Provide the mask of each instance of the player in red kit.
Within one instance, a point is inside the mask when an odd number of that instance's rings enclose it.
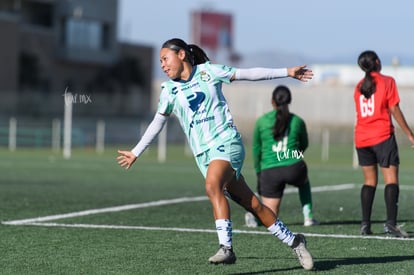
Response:
[[[365,72],[365,76],[357,85],[354,92],[354,96],[357,118],[355,128],[355,142],[358,158],[364,177],[364,184],[361,190],[361,203],[362,211],[361,234],[366,235],[372,234],[371,227],[371,218],[372,206],[378,181],[378,165],[382,173],[385,185],[384,194],[387,218],[384,227],[384,231],[396,237],[409,237],[407,233],[400,229],[397,225],[397,221],[399,190],[398,172],[399,162],[398,148],[394,132],[394,127],[392,121],[392,116],[406,135],[414,148],[414,135],[409,127],[399,106],[400,99],[395,81],[392,77],[381,74],[381,62],[375,51],[363,51],[358,58],[358,65]]]

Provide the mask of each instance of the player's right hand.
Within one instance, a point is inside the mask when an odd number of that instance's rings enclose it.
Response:
[[[137,158],[131,151],[127,151],[117,150],[118,154],[119,154],[117,158],[118,163],[121,167],[125,167],[126,170],[130,168]]]

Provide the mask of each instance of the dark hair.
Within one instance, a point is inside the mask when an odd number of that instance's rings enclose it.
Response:
[[[363,94],[366,99],[370,98],[373,93],[375,93],[376,88],[376,84],[371,74],[371,72],[378,71],[380,71],[381,67],[381,63],[379,58],[378,55],[373,51],[369,50],[361,53],[358,58],[358,64],[361,69],[365,72],[365,77],[359,89],[361,93],[362,94]]]
[[[181,39],[177,38],[173,38],[163,43],[162,48],[166,48],[171,49],[178,53],[182,48],[185,51],[186,55],[186,61],[193,65],[196,65],[204,63],[210,60],[204,50],[202,49],[198,46],[194,44],[188,44],[184,41]]]
[[[275,123],[273,127],[273,136],[275,140],[281,140],[285,134],[286,129],[287,129],[290,117],[290,114],[288,106],[291,102],[291,93],[288,87],[282,85],[278,85],[274,90],[272,94],[272,99],[277,106],[276,118]]]

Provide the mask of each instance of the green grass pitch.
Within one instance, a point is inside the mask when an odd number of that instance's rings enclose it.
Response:
[[[303,274],[303,270],[290,249],[273,237],[268,235],[263,227],[251,229],[244,226],[244,210],[231,202],[233,223],[235,231],[233,239],[237,260],[235,265],[210,265],[207,260],[218,248],[211,207],[205,196],[203,179],[191,156],[186,156],[182,146],[169,145],[166,163],[158,163],[156,148],[154,144],[135,164],[131,170],[126,171],[116,165],[116,148],[107,148],[104,154],[100,155],[87,148],[73,150],[72,159],[64,160],[60,153],[54,153],[48,149],[28,149],[18,148],[16,152],[9,152],[6,148],[0,149],[0,274]],[[321,161],[321,149],[314,145],[305,155],[313,188],[314,214],[322,225],[314,227],[302,227],[303,220],[297,192],[287,192],[283,199],[280,217],[292,231],[304,233],[307,237],[309,249],[314,256],[316,272],[320,274],[414,274],[414,239],[399,240],[386,237],[381,231],[385,215],[382,177],[375,198],[373,213],[373,238],[359,237],[360,208],[359,195],[362,175],[360,170],[352,168],[352,145],[331,146],[328,161]],[[404,229],[414,236],[413,202],[414,198],[414,151],[407,146],[400,146],[400,181],[399,224],[405,224]],[[255,178],[250,155],[250,146],[246,145],[247,156],[243,172],[250,186],[255,189]],[[10,224],[6,222],[22,220],[27,223]],[[341,186],[346,188],[333,191],[333,186]]]

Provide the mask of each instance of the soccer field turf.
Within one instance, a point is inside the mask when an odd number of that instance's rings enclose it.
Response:
[[[61,155],[46,149],[18,149],[15,153],[0,148],[0,233],[0,274],[298,274],[304,272],[291,250],[269,234],[264,227],[248,228],[244,226],[244,210],[231,202],[234,231],[233,241],[237,260],[236,265],[210,265],[207,260],[218,248],[211,207],[205,195],[203,179],[192,157],[185,156],[183,147],[169,145],[167,162],[157,163],[155,145],[127,172],[116,165],[116,148],[108,148],[103,155],[98,155],[91,149],[77,149],[70,160],[64,160]],[[292,231],[304,233],[307,237],[309,249],[314,257],[316,271],[321,274],[414,274],[414,239],[392,239],[381,232],[385,214],[382,177],[375,198],[373,213],[373,236],[363,237],[359,235],[360,211],[359,195],[362,175],[360,170],[352,168],[352,147],[343,145],[331,146],[329,161],[321,161],[320,148],[313,147],[305,154],[312,186],[315,218],[321,222],[320,226],[304,227],[297,190],[288,188],[283,199],[280,217]],[[411,211],[414,198],[413,170],[414,152],[408,148],[401,146],[399,221],[410,234],[414,234],[414,219]],[[255,190],[255,179],[250,155],[245,160],[244,174],[251,187]]]

